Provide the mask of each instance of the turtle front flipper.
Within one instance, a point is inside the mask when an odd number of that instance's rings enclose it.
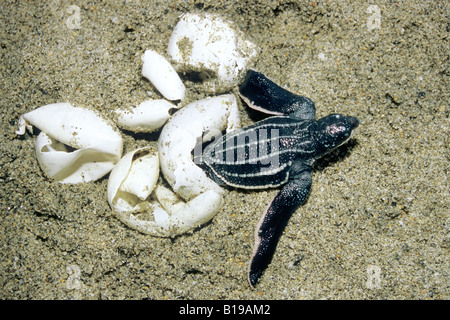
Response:
[[[248,281],[251,287],[255,286],[264,271],[271,261],[279,239],[290,217],[297,208],[306,201],[311,188],[312,179],[311,176],[311,171],[309,168],[299,173],[284,186],[269,205],[262,217],[255,231],[255,239],[254,252],[250,264],[248,274]]]
[[[261,73],[253,70],[248,70],[244,81],[239,87],[240,95],[250,108],[269,114],[278,115],[291,115],[296,118],[307,120],[315,119],[315,105],[311,100],[303,96],[297,95],[279,86],[265,76]]]

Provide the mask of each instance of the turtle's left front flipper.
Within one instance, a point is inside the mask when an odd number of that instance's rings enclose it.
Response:
[[[255,286],[264,271],[271,261],[279,239],[292,213],[302,204],[306,201],[311,188],[312,179],[311,176],[311,169],[305,167],[302,171],[296,174],[296,176],[287,183],[276,196],[265,211],[259,223],[255,232],[255,241],[254,252],[250,264],[248,274],[248,280],[251,287]]]
[[[240,95],[250,108],[269,114],[276,115],[290,115],[296,118],[306,120],[313,120],[315,117],[315,106],[312,100],[306,97],[295,94],[281,87],[261,73],[253,70],[248,70],[245,78],[243,82],[239,87]]]

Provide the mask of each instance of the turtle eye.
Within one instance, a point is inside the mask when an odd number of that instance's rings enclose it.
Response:
[[[335,135],[346,131],[346,127],[341,125],[332,124],[332,125],[327,126],[326,129],[327,133],[331,135]]]

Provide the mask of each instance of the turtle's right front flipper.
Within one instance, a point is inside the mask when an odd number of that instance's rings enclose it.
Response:
[[[279,239],[289,219],[298,207],[305,202],[309,194],[311,187],[311,169],[307,168],[298,174],[284,186],[269,205],[267,209],[264,213],[259,223],[255,232],[255,241],[254,252],[250,264],[248,272],[248,281],[251,287],[254,287],[265,270],[271,261]]]
[[[315,107],[313,101],[303,96],[297,95],[279,86],[265,76],[261,73],[253,70],[248,70],[244,81],[239,87],[240,94],[243,99],[251,108],[268,114],[279,115],[291,115],[299,119],[310,120],[315,118]]]

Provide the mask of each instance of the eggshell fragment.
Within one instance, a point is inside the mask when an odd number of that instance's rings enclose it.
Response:
[[[178,72],[187,74],[192,73],[196,74],[199,79],[203,81],[204,89],[211,93],[225,92],[237,84],[256,56],[258,52],[257,46],[251,42],[245,39],[244,34],[235,28],[231,22],[226,21],[217,15],[209,14],[194,14],[186,13],[180,17],[179,21],[175,27],[169,41],[168,50],[169,54],[176,64],[176,68]]]
[[[19,120],[19,128],[15,133],[20,134],[25,134],[25,128],[32,129],[33,125],[42,131],[36,140],[36,153],[40,166],[47,176],[63,183],[77,183],[97,180],[112,170],[116,162],[120,159],[123,143],[121,135],[112,123],[102,117],[95,111],[80,107],[74,107],[68,103],[56,103],[41,107],[21,116]]]
[[[162,56],[153,50],[147,50],[142,57],[143,64],[142,73],[144,77],[146,77],[165,98],[172,101],[183,99],[185,94],[185,87],[177,73],[170,63]]]
[[[211,190],[200,195],[186,203],[171,190],[157,183],[159,174],[159,164],[157,151],[151,148],[141,148],[128,153],[119,161],[110,174],[107,193],[109,203],[117,217],[128,226],[143,233],[155,236],[169,237],[184,233],[210,220],[220,209],[223,200],[221,195]]]
[[[123,129],[129,130],[135,132],[151,132],[156,130],[163,126],[170,117],[170,110],[178,108],[175,105],[163,99],[158,100],[148,100],[143,102],[130,110],[120,108],[115,111],[118,116],[118,126]]]
[[[108,201],[114,212],[134,212],[147,211],[149,207],[148,198],[157,183],[159,175],[159,161],[157,151],[151,148],[141,148],[127,153],[116,165],[109,176],[107,193],[108,197]]]
[[[209,132],[221,132],[224,130],[231,131],[239,128],[239,114],[236,99],[234,95],[230,94],[199,100],[187,105],[175,113],[163,128],[158,143],[161,169],[166,179],[176,193],[186,200],[190,200],[202,193],[212,190],[219,194],[224,192],[215,182],[208,178],[204,171],[193,162],[192,152],[198,142],[203,138],[203,134]]]
[[[163,232],[172,236],[186,232],[207,222],[213,218],[220,209],[223,203],[222,193],[218,193],[213,190],[206,191],[186,203],[169,189],[159,184],[155,189],[155,196],[164,209],[164,211],[158,211],[159,214],[155,215],[155,221],[158,227],[160,233]]]

